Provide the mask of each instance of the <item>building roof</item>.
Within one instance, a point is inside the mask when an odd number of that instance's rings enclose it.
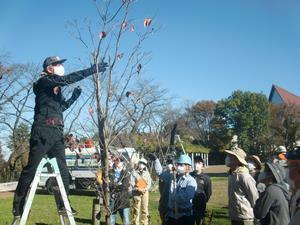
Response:
[[[300,105],[300,97],[294,94],[289,92],[282,88],[273,84],[272,87],[269,97],[269,101],[273,103],[279,103],[277,102],[279,101],[275,102],[272,100],[274,99],[276,94],[280,97],[281,101],[280,103],[289,104],[291,104]]]
[[[299,105],[300,105],[300,97],[292,93],[287,91],[280,87],[273,84],[272,87],[269,98],[269,101],[273,103],[279,103],[272,100],[274,99],[276,94],[280,97],[281,101],[280,103],[288,104]]]

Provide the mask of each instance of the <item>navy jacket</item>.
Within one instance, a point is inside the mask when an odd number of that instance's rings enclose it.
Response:
[[[36,96],[35,101],[35,110],[34,121],[33,126],[42,126],[55,127],[59,126],[63,127],[63,111],[70,107],[73,102],[79,97],[72,95],[71,99],[65,100],[61,92],[61,87],[74,83],[83,79],[96,72],[91,68],[79,71],[63,76],[59,76],[54,74],[46,74],[41,76],[33,85],[33,91]]]

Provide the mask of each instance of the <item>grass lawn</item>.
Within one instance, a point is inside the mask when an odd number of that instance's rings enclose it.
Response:
[[[225,208],[227,203],[227,177],[212,177],[213,193],[208,205],[206,217],[207,225],[210,218],[207,217],[212,217],[211,224],[218,225],[225,225],[230,224],[228,217],[227,208]],[[41,194],[37,194],[34,199],[29,219],[26,225],[60,225],[59,218],[56,212],[55,201],[53,195]],[[75,194],[70,196],[70,198],[72,205],[79,213],[75,218],[77,225],[84,225],[91,224],[92,210],[93,192],[88,192],[84,195]],[[0,225],[10,225],[12,221],[12,216],[11,211],[13,196],[8,196],[6,197],[0,197]],[[159,193],[155,192],[151,192],[150,197],[150,224],[155,225],[160,225],[160,217],[157,209],[159,198]]]

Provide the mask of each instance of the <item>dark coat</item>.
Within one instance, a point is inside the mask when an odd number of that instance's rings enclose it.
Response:
[[[110,187],[112,212],[114,213],[118,211],[117,210],[125,208],[129,208],[130,206],[129,198],[130,198],[129,188],[130,184],[130,175],[126,170],[122,170],[119,179],[115,181],[115,172],[113,168],[109,173],[110,184],[109,187]]]
[[[288,193],[284,185],[274,184],[270,184],[266,189],[261,195],[257,201],[254,207],[254,213],[256,218],[260,219],[261,225],[288,225],[290,220],[289,215],[288,197]]]
[[[194,197],[193,202],[194,213],[199,213],[204,215],[205,210],[206,208],[206,204],[210,198],[210,197],[212,193],[212,188],[211,181],[210,177],[203,173],[199,174],[195,171],[191,172],[190,175],[194,177],[197,183],[197,191]]]
[[[35,101],[35,109],[34,121],[33,126],[49,126],[47,127],[63,126],[63,112],[79,97],[72,95],[71,99],[65,100],[61,92],[61,87],[74,83],[83,79],[95,72],[92,68],[79,71],[64,76],[60,76],[53,74],[43,74],[33,85],[33,91],[36,96]]]

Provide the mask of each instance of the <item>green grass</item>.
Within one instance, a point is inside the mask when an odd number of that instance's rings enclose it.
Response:
[[[209,218],[212,214],[212,220],[211,225],[225,225],[230,224],[226,207],[227,203],[227,177],[212,177],[213,193],[207,208],[206,219],[208,225]],[[29,219],[26,225],[59,225],[59,218],[56,211],[55,201],[53,195],[41,194],[37,194],[34,199]],[[93,192],[87,192],[89,195],[70,195],[70,198],[72,205],[79,213],[75,218],[77,225],[87,225],[92,223],[92,202],[95,196],[92,196]],[[11,210],[13,197],[10,197],[0,199],[0,225],[6,225],[11,224],[12,218]],[[151,192],[149,205],[150,217],[150,225],[160,225],[160,219],[158,209],[159,193],[155,192]],[[119,224],[121,224],[119,219]]]

